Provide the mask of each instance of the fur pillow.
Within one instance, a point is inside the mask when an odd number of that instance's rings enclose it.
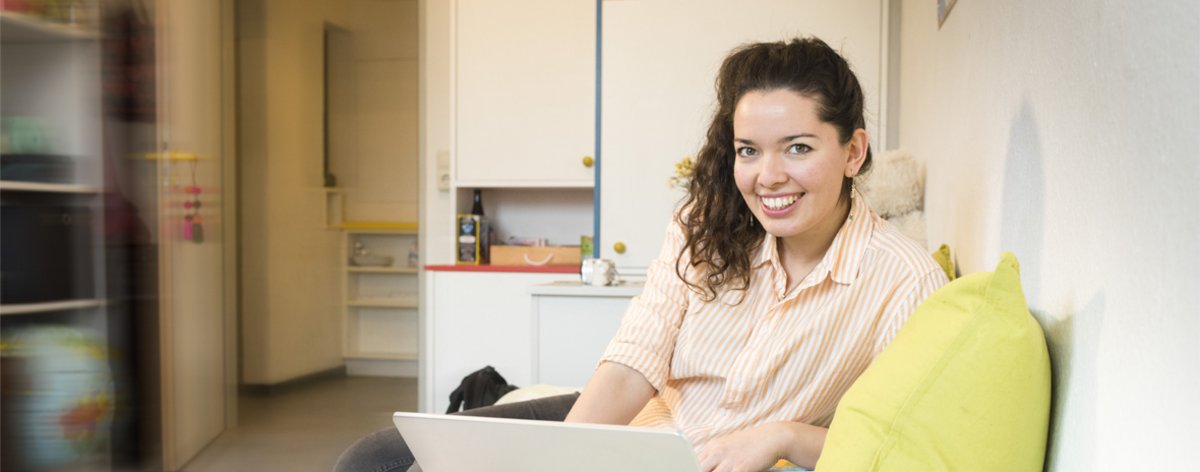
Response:
[[[882,153],[875,158],[870,172],[860,178],[856,185],[867,199],[873,209],[882,217],[889,220],[916,211],[923,210],[924,180],[916,161],[910,153],[902,150],[890,150]]]

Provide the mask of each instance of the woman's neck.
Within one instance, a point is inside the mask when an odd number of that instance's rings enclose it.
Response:
[[[851,205],[848,198],[842,198],[834,211],[834,217],[828,219],[804,234],[777,238],[777,247],[781,263],[788,276],[788,289],[799,283],[824,257],[850,213]]]

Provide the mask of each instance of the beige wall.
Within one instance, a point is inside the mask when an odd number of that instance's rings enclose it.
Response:
[[[353,39],[353,57],[348,66],[353,79],[351,106],[350,153],[334,157],[333,166],[338,178],[338,186],[344,188],[346,201],[345,219],[356,221],[395,221],[416,222],[418,215],[418,21],[417,0],[354,0],[340,2],[350,10],[348,28]]]
[[[347,24],[349,10],[330,0],[241,0],[239,4],[239,70],[242,260],[242,383],[271,384],[342,365],[339,277],[339,233],[325,228],[323,219],[322,126],[323,95],[322,36],[325,21]]]
[[[941,30],[937,29],[935,1],[893,3],[901,9],[900,38],[898,144],[926,160],[929,243],[950,243],[965,273],[991,269],[1003,250],[1013,251],[1021,261],[1023,281],[1032,310],[1046,329],[1054,365],[1055,397],[1048,470],[1081,471],[1128,467],[1144,470],[1174,470],[1191,463],[1200,416],[1200,316],[1196,316],[1200,300],[1200,201],[1193,189],[1200,176],[1200,9],[1194,1],[1128,2],[1115,0],[1046,2],[1034,0],[994,2],[959,0]]]

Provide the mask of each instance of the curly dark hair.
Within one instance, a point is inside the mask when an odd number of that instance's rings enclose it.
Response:
[[[709,300],[716,299],[719,289],[745,290],[749,285],[752,254],[759,249],[765,233],[746,204],[736,185],[733,174],[735,154],[732,117],[738,101],[749,91],[789,90],[817,101],[820,105],[818,118],[836,127],[842,145],[849,142],[855,130],[865,128],[863,92],[858,80],[845,59],[821,39],[809,37],[777,42],[747,44],[736,49],[724,60],[716,79],[717,106],[704,143],[697,156],[687,195],[677,220],[683,229],[685,243],[677,257],[676,273],[686,284]],[[843,181],[842,198],[849,198],[853,178],[847,177]],[[689,268],[698,270],[704,277],[696,281],[689,280],[685,273]],[[871,152],[869,148],[859,174],[865,173],[871,165]]]

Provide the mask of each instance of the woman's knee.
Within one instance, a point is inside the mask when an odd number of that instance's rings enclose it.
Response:
[[[334,467],[333,472],[406,472],[414,463],[413,457],[406,444],[395,428],[388,428],[362,437],[343,452]]]

